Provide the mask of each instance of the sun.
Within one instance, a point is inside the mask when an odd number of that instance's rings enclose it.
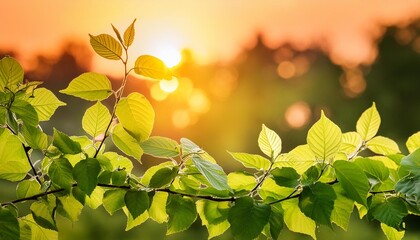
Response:
[[[167,67],[173,67],[177,65],[181,62],[182,58],[180,50],[172,46],[168,45],[163,45],[153,51],[152,55],[156,56],[157,57],[163,61]]]

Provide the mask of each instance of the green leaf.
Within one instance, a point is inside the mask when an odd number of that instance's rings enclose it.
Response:
[[[307,142],[310,148],[315,155],[317,159],[328,160],[332,160],[339,149],[342,141],[342,134],[340,128],[325,116],[324,112],[321,112],[321,118],[312,126],[308,132],[307,138]]]
[[[127,217],[127,224],[125,230],[126,231],[128,231],[135,227],[140,225],[146,221],[148,220],[149,216],[148,212],[146,211],[142,214],[136,218],[133,218],[133,217],[126,207],[123,207],[123,210]]]
[[[150,103],[142,94],[134,92],[130,94],[126,98],[122,98],[117,105],[116,114],[119,120],[123,126],[136,140],[140,142],[145,140],[149,137],[153,127],[155,114],[153,108]]]
[[[192,160],[194,164],[200,172],[209,182],[215,189],[220,190],[230,190],[230,188],[227,182],[227,176],[223,170],[220,166],[204,159],[201,156],[197,155],[199,156],[194,156],[193,155]]]
[[[41,191],[41,185],[34,179],[30,179],[28,180],[24,180],[19,183],[17,187],[16,192],[17,198],[23,198],[33,196],[40,193]]]
[[[53,143],[53,145],[59,149],[62,153],[67,154],[77,154],[82,152],[82,150],[80,144],[70,139],[70,137],[54,128]]]
[[[370,187],[369,182],[366,176],[362,170],[354,163],[341,160],[335,161],[333,166],[335,170],[338,180],[340,184],[345,191],[346,192],[346,196],[355,201],[366,206],[367,202],[366,200]]]
[[[167,168],[170,169],[174,168],[176,165],[171,161],[167,162],[164,162],[160,164],[149,167],[143,175],[141,181],[142,184],[147,186],[150,184],[151,180],[156,173],[161,169]],[[158,180],[153,180],[156,181]]]
[[[127,208],[133,217],[133,218],[137,218],[139,216],[149,208],[149,197],[146,191],[132,191],[132,190],[126,192],[124,199],[125,204]]]
[[[134,39],[135,33],[135,29],[134,25],[136,21],[136,19],[134,19],[134,20],[126,30],[125,29],[124,36],[124,42],[125,46],[129,47],[132,43]]]
[[[87,72],[89,73],[84,73],[72,80],[69,85],[66,89],[59,91],[62,93],[80,98],[91,101],[100,101],[108,98],[112,93],[112,88],[110,80],[106,76],[102,74],[91,72]]]
[[[74,197],[70,195],[68,195],[64,196],[58,197],[57,206],[57,210],[60,214],[64,216],[73,222],[77,222],[83,208],[83,205]]]
[[[419,148],[420,148],[420,131],[414,134],[409,137],[406,143],[407,148],[409,151],[410,154]]]
[[[137,140],[130,135],[123,127],[122,124],[119,123],[112,129],[111,136],[113,142],[120,150],[126,154],[135,158],[136,160],[140,161],[141,157],[143,154],[143,150]]]
[[[24,74],[23,68],[21,66],[14,58],[8,56],[3,58],[0,61],[0,91],[2,91],[3,92],[6,87],[12,91],[14,92],[14,91],[23,80]]]
[[[307,145],[302,145],[298,146],[288,153],[283,155],[280,155],[275,161],[273,165],[273,168],[280,167],[290,167],[294,168],[297,172],[298,174],[302,174],[309,168],[316,163],[316,160],[314,155],[312,151],[308,145],[306,144]]]
[[[91,107],[87,109],[82,119],[82,127],[85,131],[87,133],[94,138],[100,135],[100,134],[104,134],[108,125],[111,120],[111,116],[107,107],[105,107],[102,103],[98,101],[96,104]]]
[[[262,231],[264,227],[269,221],[271,210],[270,206],[268,205],[256,203],[254,201],[251,197],[243,197],[236,200],[234,206],[229,210],[228,220],[231,225],[231,230],[233,235],[235,239],[239,239],[243,240],[248,239],[253,239],[259,236]]]
[[[166,208],[161,206],[166,206],[168,197],[168,193],[164,192],[155,192],[150,205],[149,212],[150,218],[151,218],[158,223],[163,223],[168,221],[168,216],[166,212]]]
[[[358,149],[362,146],[363,142],[363,140],[359,133],[355,132],[349,132],[342,134],[342,143],[340,147],[340,151],[345,153],[348,157],[354,157],[354,156],[357,152]]]
[[[326,225],[332,227],[331,222],[331,216],[334,206],[334,201],[337,197],[333,188],[329,184],[318,182],[313,185],[308,186],[304,187],[300,195],[299,200],[299,206],[301,210],[304,214],[312,219],[318,223]]]
[[[282,209],[280,204],[274,204],[270,206],[272,211],[270,215],[269,222],[265,227],[265,228],[264,234],[272,239],[278,239],[280,233],[283,228],[283,209]],[[269,229],[266,230],[267,226]]]
[[[122,48],[118,41],[110,35],[106,34],[102,34],[95,36],[89,34],[90,38],[90,43],[95,52],[99,55],[107,59],[114,60],[120,60],[121,58],[122,52]]]
[[[356,125],[356,129],[357,131],[361,136],[364,141],[367,141],[371,139],[377,134],[381,122],[381,118],[376,108],[376,106],[374,102],[371,107],[364,111],[358,120]]]
[[[380,136],[377,136],[368,141],[366,145],[367,145],[368,149],[377,154],[385,155],[389,155],[393,154],[400,153],[399,147],[395,141],[389,138],[384,137]]]
[[[287,227],[290,231],[301,233],[311,236],[314,239],[316,239],[315,231],[316,227],[316,223],[311,219],[305,216],[301,211],[298,205],[298,199],[289,199],[291,200],[281,202],[282,207],[284,210],[284,221]]]
[[[26,101],[15,99],[12,104],[10,108],[11,111],[16,114],[17,119],[21,119],[25,125],[26,124],[27,124],[31,126],[37,126],[39,122],[37,113],[35,109],[31,104]]]
[[[282,142],[279,136],[272,130],[268,128],[263,124],[262,129],[259,135],[258,139],[258,143],[259,147],[263,153],[267,155],[270,159],[274,159],[280,154],[282,147]]]
[[[381,223],[381,228],[384,233],[386,236],[388,240],[399,240],[403,239],[405,232],[406,231],[399,231],[383,223]]]
[[[31,125],[26,125],[24,124],[21,129],[21,133],[23,136],[27,145],[34,149],[36,149],[43,150],[48,148],[49,142],[48,136],[37,127],[29,126]]]
[[[248,192],[251,190],[256,186],[257,182],[255,176],[249,173],[243,172],[232,172],[227,175],[229,187],[230,186],[234,191],[235,192]]]
[[[182,154],[185,158],[185,156],[193,153],[200,153],[204,151],[196,144],[190,140],[186,138],[181,138],[180,140],[182,152]]]
[[[151,179],[150,178],[150,182],[148,186],[152,188],[159,188],[164,186],[170,184],[173,180],[178,174],[178,166],[177,166],[170,168],[168,167],[162,168],[155,172]]]
[[[306,186],[311,185],[318,181],[320,177],[321,169],[318,167],[321,165],[314,165],[307,169],[302,175],[301,179],[302,185]]]
[[[263,202],[272,202],[282,198],[284,198],[288,196],[294,192],[293,188],[284,187],[277,185],[275,181],[271,178],[266,178],[261,186],[258,190],[258,193],[260,197],[265,201]]]
[[[373,178],[377,180],[382,182],[387,180],[389,177],[389,170],[382,162],[374,160],[372,160],[368,158],[359,158],[354,161],[356,165],[357,165],[366,173],[368,177]]]
[[[112,190],[108,190],[104,193],[103,200],[103,205],[106,211],[111,215],[125,206],[125,195],[127,191],[125,190],[119,189],[116,189]]]
[[[0,135],[0,179],[3,179],[11,181],[19,181],[23,179],[31,168],[28,162],[25,151],[20,141],[17,136],[13,135],[9,130],[4,130]]]
[[[259,155],[255,154],[242,153],[228,152],[233,158],[243,164],[245,167],[252,168],[259,170],[268,170],[271,164],[269,160]]]
[[[112,182],[112,184],[119,186],[120,186],[124,185],[127,180],[127,172],[123,170],[117,170],[113,172],[112,173],[112,178],[111,176]]]
[[[116,28],[111,24],[112,27],[120,43],[123,44],[123,40],[120,33],[117,28]]]
[[[380,204],[371,209],[373,217],[382,223],[383,223],[398,230],[403,230],[402,221],[403,219],[408,213],[407,207],[402,199],[397,197],[390,197]]]
[[[168,198],[168,202],[166,208],[167,213],[169,217],[167,228],[167,235],[183,231],[189,228],[196,219],[197,215],[196,207],[193,200],[188,197],[183,197],[179,195],[172,195]]]
[[[420,174],[420,149],[418,149],[416,150],[410,154],[402,158],[401,163],[400,161],[401,168],[400,166],[400,171],[404,171],[413,173],[414,174]]]
[[[112,166],[112,170],[124,169],[125,171],[129,173],[131,172],[133,168],[133,164],[131,160],[114,152],[107,152],[102,155],[103,156],[109,159]]]
[[[333,222],[344,230],[347,231],[349,224],[350,218],[354,208],[354,201],[350,199],[345,196],[345,192],[342,187],[338,184],[334,184],[333,187],[337,197],[334,202],[334,208],[331,214],[331,222]]]
[[[53,230],[47,229],[42,227],[36,223],[31,214],[25,216],[20,218],[20,240],[58,240],[58,232]]]
[[[58,107],[67,105],[65,103],[61,101],[49,90],[45,88],[38,88],[33,91],[32,97],[29,97],[25,100],[28,102],[34,107],[38,115],[39,121],[48,121],[54,113]]]
[[[228,221],[229,203],[227,202],[219,202],[204,200],[200,200],[196,202],[197,207],[197,211],[201,219],[202,223],[207,229],[209,233],[209,239],[220,235],[224,233],[228,229],[230,225]]]
[[[82,160],[75,165],[73,171],[73,176],[74,178],[77,182],[79,188],[89,196],[91,195],[97,184],[98,180],[98,176],[100,172],[101,168],[99,163],[97,159],[89,158],[88,159]]]
[[[398,192],[402,193],[409,197],[414,196],[415,199],[420,199],[420,175],[415,175],[411,173],[405,177],[399,180],[395,186],[395,190]]]
[[[68,159],[64,158],[59,158],[53,160],[48,170],[48,174],[52,182],[60,187],[70,191],[74,182],[73,175],[73,168]]]
[[[135,73],[143,76],[152,78],[160,80],[165,79],[169,80],[173,77],[171,72],[166,66],[163,61],[153,56],[149,55],[142,55],[137,58],[134,69]]]
[[[19,240],[20,238],[20,233],[19,224],[17,219],[10,210],[2,207],[0,207],[0,239],[15,240]]]
[[[141,143],[141,146],[145,153],[152,156],[160,158],[166,158],[175,157],[179,155],[180,153],[180,148],[179,144],[175,141],[171,139],[164,137],[157,136],[153,136]]]
[[[300,176],[296,171],[294,168],[286,167],[282,167],[284,168],[277,168],[271,171],[271,173],[277,185],[287,187],[294,188],[299,184],[299,180]]]
[[[53,216],[53,210],[49,204],[45,200],[41,200],[41,201],[34,202],[30,207],[33,217],[36,223],[45,228],[57,231],[56,223]]]

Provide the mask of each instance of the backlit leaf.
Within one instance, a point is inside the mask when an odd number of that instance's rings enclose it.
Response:
[[[61,101],[49,90],[45,88],[38,88],[33,91],[33,97],[29,97],[25,100],[27,101],[34,107],[38,115],[39,121],[48,121],[54,113],[58,107],[67,105],[65,103]]]
[[[350,218],[354,208],[354,201],[350,199],[345,196],[345,192],[339,184],[334,184],[333,187],[337,197],[334,202],[334,208],[331,214],[331,222],[333,222],[344,230],[347,231],[349,224]]]
[[[36,223],[45,228],[58,231],[57,230],[55,219],[53,217],[53,210],[46,200],[42,200],[40,201],[34,202],[30,207],[33,217]]]
[[[117,105],[116,114],[119,120],[123,126],[136,140],[140,142],[145,140],[149,137],[153,127],[155,114],[153,108],[148,100],[140,93],[135,92],[128,95],[128,97],[122,98]]]
[[[367,202],[366,200],[370,187],[369,182],[363,170],[359,168],[356,164],[348,161],[339,160],[335,162],[333,166],[335,170],[338,180],[343,189],[345,190],[346,196],[355,201],[366,206]]]
[[[150,205],[149,212],[150,218],[151,218],[158,223],[163,223],[168,221],[168,216],[166,212],[166,208],[161,206],[166,206],[167,201],[168,197],[168,193],[164,192],[155,192]]]
[[[29,180],[24,180],[19,183],[16,190],[16,194],[18,198],[23,198],[32,196],[40,193],[41,191],[41,185],[34,179],[27,179]]]
[[[133,137],[123,128],[122,124],[118,123],[120,124],[115,125],[111,133],[111,137],[113,142],[120,150],[126,154],[135,158],[135,159],[140,161],[140,159],[143,154],[143,150],[137,140]]]
[[[368,149],[377,154],[388,155],[399,153],[400,153],[399,147],[395,141],[389,138],[384,137],[380,136],[376,136],[367,142],[366,146],[367,144]]]
[[[140,225],[146,221],[148,220],[149,216],[148,211],[143,212],[141,215],[136,218],[133,218],[133,217],[126,207],[123,207],[123,210],[127,217],[127,224],[125,230],[126,231],[127,231],[135,227]]]
[[[36,223],[31,214],[25,216],[20,218],[20,240],[58,240],[58,232],[54,230],[47,229],[42,227]]]
[[[229,152],[230,155],[236,160],[243,164],[245,167],[252,168],[259,170],[267,170],[270,166],[270,160],[267,159],[261,156],[256,154],[242,153]]]
[[[17,119],[21,119],[25,125],[26,124],[27,124],[31,126],[37,126],[39,122],[37,113],[35,109],[31,104],[26,101],[15,99],[10,108],[11,111],[16,114]]]
[[[406,143],[407,149],[408,147],[409,153],[415,152],[414,151],[419,148],[420,148],[420,131],[414,134],[409,137]]]
[[[230,190],[230,188],[228,184],[227,183],[227,176],[223,170],[220,166],[216,164],[206,160],[199,156],[194,156],[193,155],[192,160],[194,164],[200,172],[209,182],[212,186],[213,187],[218,190]]]
[[[124,42],[125,46],[129,47],[132,43],[134,39],[135,33],[135,29],[134,25],[136,21],[136,19],[134,19],[134,20],[126,30],[125,29],[124,36]]]
[[[0,135],[0,179],[3,179],[11,181],[19,181],[23,179],[31,168],[29,164],[22,144],[19,139],[8,130],[4,130]]]
[[[42,131],[37,127],[35,127],[28,125],[23,125],[21,130],[21,134],[22,134],[25,140],[27,145],[34,149],[38,149],[42,150],[47,149],[49,142],[48,136]]]
[[[300,176],[296,171],[294,168],[286,167],[282,167],[284,168],[277,168],[271,171],[271,173],[277,185],[287,187],[294,188],[299,184],[299,180]]]
[[[133,217],[134,218],[136,218],[146,211],[149,207],[149,197],[146,191],[127,191],[124,198],[124,201],[127,208]]]
[[[15,240],[19,240],[20,238],[20,233],[19,224],[17,219],[10,210],[2,207],[0,207],[0,239]]]
[[[356,129],[357,131],[361,136],[364,141],[367,141],[374,137],[377,133],[381,122],[381,118],[376,108],[376,106],[374,102],[371,107],[364,111],[358,120],[356,125]]]
[[[135,63],[134,71],[138,74],[143,76],[148,77],[159,80],[163,79],[167,79],[168,80],[172,79],[172,75],[171,71],[167,68],[163,61],[153,56],[149,55],[143,55],[138,57]]]
[[[228,221],[229,203],[227,202],[219,202],[204,200],[200,200],[196,202],[197,207],[197,211],[201,219],[202,223],[207,229],[209,233],[209,239],[220,235],[224,233],[228,229],[230,225]]]
[[[23,69],[19,63],[13,58],[8,56],[6,56],[0,60],[0,91],[4,91],[5,87],[6,87],[13,91],[19,86],[17,85],[23,81],[24,72]]]
[[[172,182],[172,181],[178,174],[178,166],[171,168],[168,167],[162,168],[155,172],[155,173],[150,180],[149,187],[154,188],[159,188],[164,186],[167,185]]]
[[[311,236],[314,239],[316,239],[315,231],[316,227],[316,222],[311,219],[303,214],[298,206],[298,199],[289,199],[291,200],[281,202],[282,207],[284,210],[284,221],[287,227],[290,231],[301,233]]]
[[[258,143],[259,147],[263,153],[267,155],[270,159],[274,159],[275,158],[280,154],[282,146],[281,144],[282,144],[280,137],[272,130],[268,128],[263,124],[262,129],[259,135],[258,139]]]
[[[170,195],[166,208],[167,213],[169,217],[167,228],[167,235],[183,231],[189,228],[196,219],[197,215],[196,207],[193,200],[188,197],[183,197],[179,195]]]
[[[386,236],[388,240],[399,240],[403,239],[404,235],[405,235],[405,231],[399,231],[383,223],[381,223],[381,228],[384,233]]]
[[[170,161],[169,162],[165,162],[160,164],[149,167],[143,175],[141,181],[142,184],[148,186],[150,183],[153,176],[161,169],[166,168],[171,169],[175,167],[174,163]]]
[[[112,215],[123,207],[125,206],[125,200],[124,202],[125,195],[127,191],[126,190],[118,189],[114,189],[112,190],[108,190],[104,193],[103,200],[103,205],[106,211],[111,215]]]
[[[374,160],[372,160],[368,158],[359,158],[354,161],[365,173],[366,173],[368,177],[377,179],[378,180],[382,182],[382,181],[386,181],[389,177],[389,170],[382,162]]]
[[[117,60],[121,59],[122,52],[122,48],[118,41],[110,35],[106,34],[102,34],[95,36],[89,34],[90,38],[90,43],[96,53],[103,57],[107,59],[113,60]]]
[[[243,172],[232,172],[227,175],[229,187],[230,186],[235,192],[247,192],[251,190],[256,186],[257,182],[255,177],[251,174]]]
[[[91,72],[87,72],[89,73],[84,73],[77,77],[72,80],[67,88],[59,92],[69,95],[81,98],[86,100],[93,101],[100,101],[105,99],[109,97],[112,93],[112,88],[110,80],[106,76],[102,74]]]
[[[82,127],[85,131],[87,133],[94,138],[100,135],[100,134],[104,134],[109,123],[111,119],[111,116],[107,107],[105,107],[102,103],[98,101],[96,104],[86,110],[85,114],[83,115],[82,122]]]
[[[48,174],[52,182],[62,188],[67,189],[65,190],[70,190],[74,182],[73,175],[73,168],[69,161],[65,158],[57,158],[59,159],[54,159],[51,164],[48,171]]]
[[[401,165],[401,170],[413,173],[414,174],[420,174],[420,149],[417,149],[412,153],[402,158],[400,165]]]
[[[61,213],[59,214],[63,215],[69,219],[73,222],[79,221],[78,220],[83,208],[83,205],[71,195],[68,195],[64,196],[58,197],[57,206],[57,210]]]
[[[297,172],[298,174],[302,174],[303,173],[309,168],[316,163],[315,155],[313,153],[308,145],[306,144],[307,145],[302,145],[298,146],[288,153],[286,154],[280,155],[275,161],[273,165],[273,168],[280,167],[290,167],[294,168]]]
[[[70,137],[54,128],[53,143],[53,145],[59,149],[62,153],[67,154],[76,154],[82,152],[81,145],[77,142],[73,141]]]
[[[234,206],[230,209],[228,217],[229,222],[231,226],[231,230],[233,235],[235,239],[242,239],[240,240],[250,239],[248,240],[254,239],[259,236],[262,231],[264,227],[268,222],[270,217],[271,209],[269,205],[262,204],[254,202],[253,198],[247,197],[243,197],[236,200]]]
[[[74,178],[77,182],[79,188],[89,196],[91,195],[97,184],[98,180],[98,176],[101,168],[99,163],[97,159],[91,158],[87,158],[89,159],[82,160],[75,165],[73,169],[73,176]]]
[[[340,147],[340,151],[344,152],[348,157],[353,157],[354,155],[361,146],[362,146],[363,140],[359,133],[355,132],[349,132],[342,134],[342,143]]]
[[[165,158],[174,157],[178,156],[180,152],[180,148],[179,144],[175,141],[171,139],[164,137],[157,136],[153,136],[141,143],[141,146],[145,153],[156,157]]]
[[[326,115],[321,111],[321,118],[312,126],[308,132],[307,138],[307,142],[309,146],[315,155],[317,159],[326,160],[332,160],[339,149],[342,141],[342,134],[340,128],[325,116]]]

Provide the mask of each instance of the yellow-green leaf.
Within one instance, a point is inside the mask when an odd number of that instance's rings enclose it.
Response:
[[[85,131],[87,133],[94,138],[100,135],[100,134],[104,134],[109,123],[111,119],[111,116],[107,107],[102,104],[99,100],[96,104],[91,107],[87,109],[82,119],[82,127]]]
[[[27,97],[26,101],[28,101],[35,109],[38,115],[39,121],[45,121],[49,120],[54,113],[58,107],[67,105],[65,103],[61,101],[49,90],[45,88],[38,88],[33,91],[33,97]]]
[[[179,144],[175,141],[171,139],[164,137],[157,136],[153,136],[141,143],[141,146],[146,154],[162,158],[177,157],[180,153],[180,148]]]
[[[380,136],[377,136],[368,141],[366,145],[367,145],[368,149],[377,154],[388,155],[399,153],[400,153],[399,147],[395,141],[389,138],[384,137]]]
[[[27,160],[25,152],[19,139],[8,130],[4,130],[0,135],[0,179],[5,179],[11,181],[19,181],[23,179],[31,168]]]
[[[230,225],[228,221],[227,221],[229,209],[229,202],[219,202],[204,200],[200,200],[196,202],[197,207],[197,211],[202,221],[202,225],[206,226],[209,233],[209,239],[220,235],[224,233],[228,229]]]
[[[122,98],[117,105],[116,114],[119,120],[123,126],[136,140],[140,142],[145,140],[149,137],[153,127],[155,114],[153,108],[148,100],[141,94],[136,92],[129,94],[126,98]]]
[[[84,73],[72,80],[67,88],[63,90],[60,90],[60,92],[65,94],[70,95],[91,101],[100,101],[105,99],[109,97],[112,93],[112,88],[110,80],[106,76],[102,74],[91,72],[87,72],[89,73]]]
[[[298,174],[302,174],[309,168],[316,163],[316,159],[315,156],[308,145],[307,144],[298,146],[288,153],[286,154],[281,155],[276,159],[274,163],[273,168],[278,167],[292,167],[296,170]]]
[[[394,228],[387,225],[383,223],[381,223],[381,228],[388,240],[399,240],[403,239],[404,235],[405,235],[405,231],[399,231]]]
[[[287,201],[283,201],[281,204],[284,211],[284,221],[289,230],[293,231],[294,232],[302,233],[310,236],[314,239],[316,239],[315,228],[316,230],[316,222],[311,219],[303,214],[300,209],[298,205],[298,199],[291,199]]]
[[[123,207],[123,210],[127,217],[127,224],[125,230],[126,231],[127,231],[135,227],[140,225],[145,222],[149,218],[149,214],[148,211],[143,212],[141,215],[136,218],[133,218],[133,217],[126,207]]]
[[[117,147],[123,152],[128,155],[134,157],[136,160],[140,161],[140,159],[143,154],[143,150],[137,140],[130,135],[123,127],[122,124],[118,123],[113,129],[111,133],[111,136],[112,140]]]
[[[102,34],[95,36],[89,34],[90,38],[90,43],[96,53],[103,57],[107,59],[113,60],[117,60],[121,59],[122,52],[122,48],[118,41],[110,35],[106,34]]]
[[[345,153],[348,157],[353,157],[356,153],[358,149],[362,146],[363,140],[358,132],[348,132],[343,134],[342,135],[342,143],[340,147],[340,151]]]
[[[24,72],[22,67],[21,66],[14,58],[8,56],[3,58],[0,61],[0,91],[4,91],[5,87],[14,92],[18,87],[19,83],[23,81]]]
[[[267,170],[270,166],[270,161],[267,159],[261,156],[256,154],[240,153],[229,152],[229,153],[233,158],[241,163],[246,167],[249,168],[253,168],[259,170]]]
[[[410,154],[419,148],[420,148],[420,131],[414,134],[409,137],[406,143],[407,148],[409,151]]]
[[[377,133],[381,122],[381,118],[376,108],[376,106],[374,102],[371,107],[364,111],[358,120],[356,125],[356,129],[359,134],[360,134],[364,141],[367,141],[374,137]]]
[[[312,126],[308,132],[307,138],[307,142],[309,146],[315,155],[317,159],[326,160],[332,160],[339,149],[342,141],[342,134],[340,128],[329,119],[325,116],[324,112],[321,112],[321,118]]]
[[[258,144],[262,152],[272,159],[276,158],[280,153],[281,152],[282,144],[280,137],[272,130],[268,128],[263,124],[262,129],[259,135],[258,140]]]
[[[166,206],[168,197],[168,193],[164,192],[156,192],[153,197],[150,205],[149,212],[150,218],[159,223],[163,223],[168,221],[168,216],[166,212],[166,208],[165,208],[161,206]]]
[[[129,47],[132,43],[134,39],[135,34],[135,30],[134,25],[136,21],[136,19],[134,19],[134,20],[126,30],[124,33],[124,42],[125,46]]]
[[[143,55],[139,57],[138,57],[135,63],[134,71],[138,74],[143,76],[152,78],[160,80],[165,79],[169,80],[173,77],[171,72],[166,66],[163,61],[153,56],[149,55]]]

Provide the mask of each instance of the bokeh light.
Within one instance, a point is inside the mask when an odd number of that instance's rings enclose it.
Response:
[[[160,46],[153,51],[152,54],[162,60],[165,64],[167,66],[171,68],[177,65],[181,62],[182,57],[180,51],[174,47],[169,45],[162,45],[164,46]]]
[[[185,128],[190,124],[191,118],[189,113],[188,110],[182,109],[180,110],[175,110],[172,115],[172,122],[175,127],[181,129]]]
[[[205,113],[209,111],[210,107],[210,102],[206,94],[203,90],[199,89],[194,89],[194,90],[191,95],[188,102],[190,107],[193,112],[200,113]]]
[[[162,101],[166,99],[168,97],[168,93],[162,90],[160,86],[160,84],[155,84],[151,87],[150,91],[151,97],[156,100],[158,101]]]
[[[285,79],[289,79],[295,76],[296,72],[296,68],[294,63],[290,61],[284,61],[280,62],[277,68],[277,72],[279,76]]]
[[[308,123],[310,118],[312,114],[311,110],[309,106],[306,102],[301,101],[295,103],[288,107],[285,113],[285,119],[287,123],[291,128],[296,128],[294,129],[300,128],[304,126]]]
[[[159,85],[162,91],[169,93],[171,93],[175,91],[178,87],[178,79],[174,77],[170,80],[161,80],[159,83]]]

